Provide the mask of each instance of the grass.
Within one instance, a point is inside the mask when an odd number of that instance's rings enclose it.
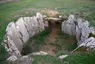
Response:
[[[94,62],[95,58],[95,51],[92,51],[88,53],[86,52],[78,52],[74,53],[66,58],[63,63],[64,64],[95,64],[95,60]]]
[[[33,64],[62,64],[60,60],[56,57],[49,55],[45,55],[47,56],[36,56],[32,59],[34,59],[32,63]]]
[[[75,37],[76,36],[71,36],[62,32],[63,31],[58,31],[57,36],[56,45],[58,46],[57,49],[56,53],[57,51],[56,55],[59,55],[57,56],[64,54],[68,54],[77,47],[77,41]]]
[[[6,60],[8,56],[8,54],[4,47],[1,45],[0,46],[0,64],[7,64],[7,61]]]
[[[46,37],[49,35],[50,31],[51,30],[46,29],[48,30],[45,30],[41,32],[37,35],[33,36],[32,38],[36,43],[37,44],[43,44]]]
[[[33,60],[32,64],[95,64],[95,60],[94,62],[95,58],[95,51],[91,51],[91,52],[86,53],[88,52],[77,52],[70,55],[66,58],[62,60],[58,59],[58,57],[49,55],[43,56],[36,56],[32,57],[33,59]]]

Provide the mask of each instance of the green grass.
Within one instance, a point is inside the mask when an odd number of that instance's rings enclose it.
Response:
[[[95,51],[91,51],[91,52],[86,53],[88,52],[78,52],[74,53],[69,56],[64,60],[63,64],[95,64],[95,60],[94,62],[95,58]]]
[[[51,30],[46,29],[48,30],[45,30],[34,36],[32,38],[36,43],[37,44],[44,44],[44,42],[45,38],[49,35],[50,31]]]
[[[6,60],[8,56],[8,54],[4,47],[1,45],[0,46],[0,64],[7,64],[7,61]]]
[[[45,55],[47,56],[36,56],[32,58],[34,59],[32,63],[33,64],[62,64],[60,60],[56,57],[49,55]]]
[[[70,55],[66,58],[62,60],[58,59],[58,57],[49,55],[43,56],[36,56],[32,57],[33,59],[33,60],[32,64],[95,64],[95,51],[91,51],[91,52],[86,53],[88,52],[76,52]]]
[[[58,31],[57,36],[56,45],[58,46],[57,49],[56,53],[57,51],[56,55],[57,53],[57,55],[68,54],[77,47],[77,41],[75,37],[76,36],[71,36],[62,32],[63,31]]]

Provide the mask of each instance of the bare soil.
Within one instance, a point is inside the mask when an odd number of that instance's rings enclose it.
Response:
[[[56,50],[57,49],[55,45],[50,45],[52,44],[56,44],[55,41],[56,43],[57,32],[59,29],[55,23],[52,23],[51,28],[51,32],[47,38],[46,37],[45,42],[46,44],[42,46],[41,51],[42,51],[46,52],[51,55],[54,55]]]

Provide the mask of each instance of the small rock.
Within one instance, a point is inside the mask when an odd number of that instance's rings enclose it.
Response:
[[[57,58],[61,59],[64,59],[68,57],[68,55],[62,55]]]
[[[47,55],[48,53],[41,51],[39,52],[35,52],[31,54],[33,55]]]
[[[17,57],[14,55],[10,56],[7,60],[9,61],[13,61],[17,60]]]

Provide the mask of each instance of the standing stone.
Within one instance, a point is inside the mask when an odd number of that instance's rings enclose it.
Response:
[[[36,17],[38,22],[39,28],[39,30],[40,32],[44,30],[45,29],[44,24],[43,18],[42,14],[38,13],[37,12]]]
[[[83,42],[87,39],[88,39],[89,34],[90,32],[89,25],[88,21],[86,21],[82,23],[82,28],[81,33],[82,31],[81,38],[81,42]]]
[[[10,38],[10,37],[6,35],[4,39],[4,46],[6,50],[7,50],[9,55],[12,56],[10,55],[15,55],[17,57],[21,57],[20,51],[18,49],[14,43]]]
[[[81,40],[82,28],[82,19],[78,18],[80,19],[77,19],[76,32],[76,38],[78,42],[78,46],[79,45],[82,43]]]
[[[24,17],[23,16],[24,24],[26,27],[27,31],[29,35],[30,38],[31,36],[31,32],[32,34],[31,29],[31,25],[32,17]]]
[[[37,33],[39,32],[38,29],[38,24],[37,19],[34,15],[33,17],[24,17],[23,20],[24,18],[24,23],[26,27],[30,37],[31,37]]]
[[[24,22],[23,18],[19,18],[16,23],[16,27],[17,29],[20,34],[20,38],[22,39],[23,43],[26,43],[28,41],[29,37],[29,35],[26,28],[24,24]]]
[[[38,33],[39,33],[39,28],[38,24],[37,19],[34,15],[32,18],[32,23],[31,21],[32,25],[31,24],[32,28],[32,36],[33,36]]]
[[[87,48],[91,48],[91,49],[95,48],[95,38],[93,37],[91,37],[87,39],[80,45],[80,47],[83,46]]]
[[[76,26],[76,37],[78,41],[78,45],[79,45],[83,42],[88,38],[90,32],[89,25],[88,21],[83,21],[82,19],[78,19],[77,22],[78,24]]]
[[[75,27],[76,27],[74,22],[75,18],[74,20],[74,15],[71,14],[68,19],[67,21],[62,22],[62,32],[63,30],[65,34],[66,33],[70,35],[75,35],[76,34],[76,30]]]
[[[19,36],[20,35],[18,31],[17,30],[16,26],[15,26],[14,22],[12,22],[8,24],[6,31],[6,35],[10,37],[10,38],[14,43],[20,52],[22,49],[23,44]]]

